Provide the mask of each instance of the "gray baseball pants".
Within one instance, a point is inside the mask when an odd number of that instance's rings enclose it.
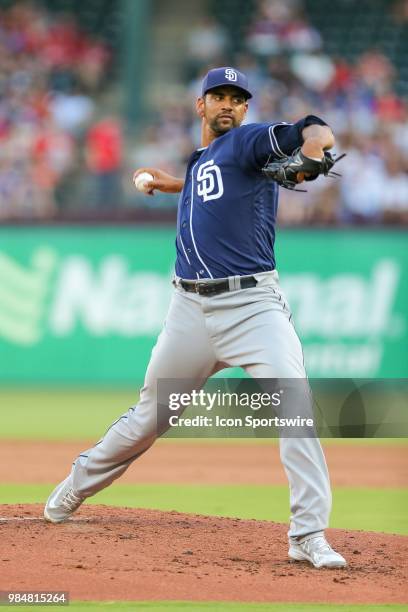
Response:
[[[228,292],[208,297],[184,291],[180,286],[175,289],[163,329],[153,350],[138,404],[133,406],[112,425],[104,436],[95,446],[79,455],[72,467],[73,487],[79,494],[88,497],[108,486],[126,470],[128,466],[151,446],[157,437],[157,379],[191,379],[191,390],[196,388],[195,381],[202,381],[224,367],[242,366],[253,378],[306,378],[301,344],[291,321],[291,313],[279,285],[277,271],[256,274],[258,282],[256,287]],[[291,515],[289,537],[298,537],[322,531],[327,527],[331,506],[331,492],[327,467],[319,440],[314,437],[300,438],[280,437],[280,456],[289,482]]]

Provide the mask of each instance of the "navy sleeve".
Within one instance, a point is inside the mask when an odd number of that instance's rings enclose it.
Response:
[[[327,125],[324,121],[314,115],[309,115],[294,124],[283,123],[267,124],[248,124],[236,129],[234,137],[234,151],[239,163],[242,168],[250,170],[261,169],[269,160],[278,159],[290,154],[303,144],[302,130],[306,127],[314,124],[323,125]]]

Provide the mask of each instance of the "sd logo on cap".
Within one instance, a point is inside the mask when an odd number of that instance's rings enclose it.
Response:
[[[248,88],[248,80],[245,74],[231,67],[221,67],[210,70],[205,77],[202,84],[202,97],[209,91],[217,87],[225,85],[233,85],[239,89],[242,90],[247,100],[252,97],[252,95]]]

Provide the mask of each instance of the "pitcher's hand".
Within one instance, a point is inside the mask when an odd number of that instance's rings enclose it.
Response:
[[[160,169],[148,167],[143,167],[136,170],[133,176],[133,181],[140,174],[143,172],[149,172],[153,177],[153,181],[150,181],[147,185],[149,189],[147,193],[150,195],[154,195],[154,189],[166,193],[178,193],[182,191],[184,184],[184,179],[174,177]]]

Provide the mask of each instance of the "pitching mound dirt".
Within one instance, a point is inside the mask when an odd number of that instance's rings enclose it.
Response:
[[[68,523],[57,525],[46,524],[41,517],[42,507],[38,505],[0,506],[0,590],[65,590],[73,600],[167,600],[300,601],[355,603],[408,602],[408,538],[403,536],[333,529],[327,531],[330,542],[349,560],[349,567],[342,570],[317,570],[307,564],[288,562],[286,539],[287,526],[270,522],[189,515],[179,513],[100,506],[84,506]]]

